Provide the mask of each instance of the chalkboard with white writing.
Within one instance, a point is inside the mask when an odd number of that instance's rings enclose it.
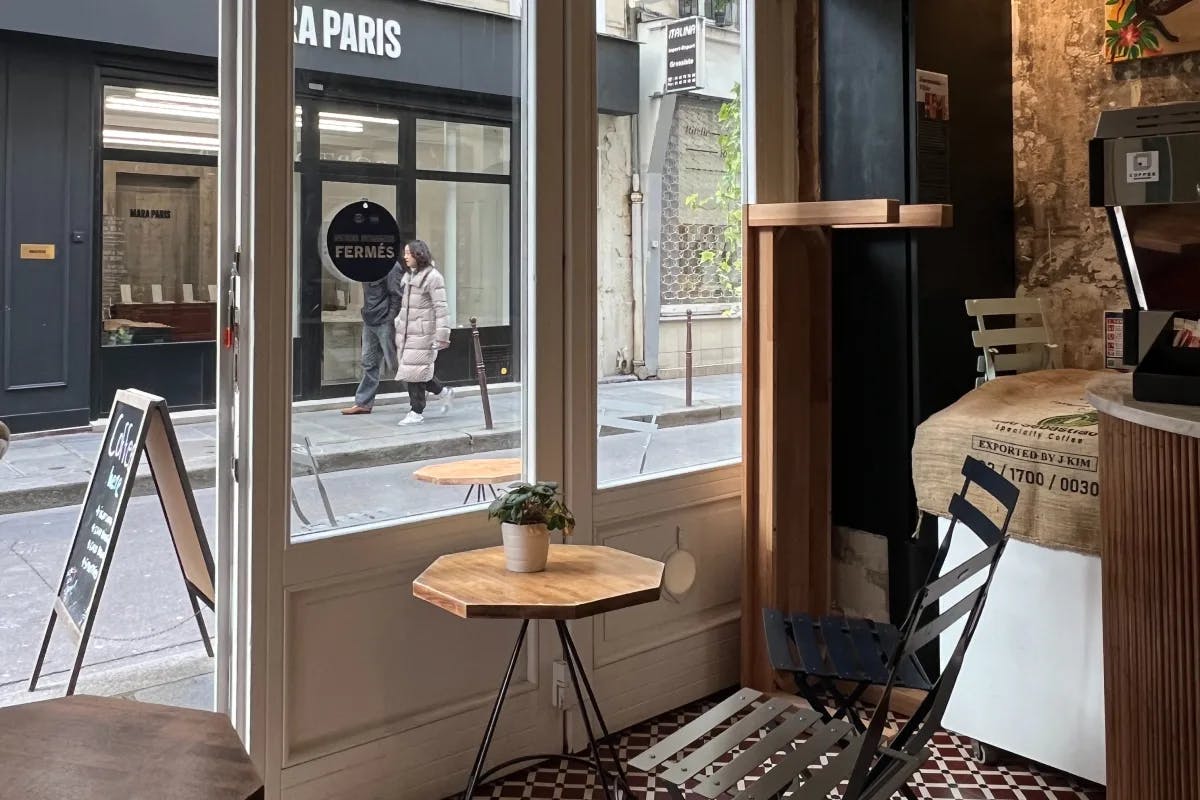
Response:
[[[214,565],[167,405],[161,397],[131,389],[118,391],[111,408],[106,430],[84,498],[41,647],[29,685],[30,692],[37,688],[57,619],[64,618],[78,645],[65,692],[73,695],[93,625],[115,553],[126,506],[133,490],[142,456],[146,458],[199,632],[208,656],[213,657],[212,643],[201,613],[201,604],[215,610],[216,599]]]
[[[146,414],[142,409],[118,401],[113,405],[111,420],[81,510],[69,558],[58,594],[69,617],[76,627],[82,631],[96,595],[96,590],[106,569],[117,529],[130,493],[142,447]]]

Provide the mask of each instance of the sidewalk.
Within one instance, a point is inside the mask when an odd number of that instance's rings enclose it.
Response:
[[[371,416],[342,417],[338,408],[298,409],[293,416],[293,441],[302,446],[306,439],[323,473],[517,448],[520,444],[520,391],[514,388],[491,394],[493,430],[485,430],[478,391],[463,391],[449,416],[437,416],[436,402],[429,406],[425,423],[415,428],[398,428],[397,423],[409,409],[404,397],[381,398]],[[14,441],[0,466],[0,515],[79,504],[104,434],[100,432],[38,435]],[[608,416],[647,420],[653,415],[661,429],[740,417],[741,377],[737,374],[697,377],[693,380],[693,406],[685,407],[683,379],[604,383],[599,386],[598,403]],[[176,432],[193,489],[213,486],[215,470],[215,423],[176,421]],[[145,495],[154,491],[146,464],[140,465],[133,495]],[[295,474],[308,474],[302,467]]]

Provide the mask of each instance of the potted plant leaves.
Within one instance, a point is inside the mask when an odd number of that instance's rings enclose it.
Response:
[[[730,22],[729,16],[731,0],[712,0],[712,19],[717,26],[724,27],[728,26]]]
[[[564,537],[571,535],[575,525],[575,518],[566,505],[557,483],[551,482],[515,483],[489,506],[489,518],[501,520],[502,537],[507,569],[514,572],[536,572],[544,570],[546,565],[551,531],[562,531]]]

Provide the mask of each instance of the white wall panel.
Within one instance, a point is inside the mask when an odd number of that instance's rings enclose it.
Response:
[[[491,703],[517,635],[519,623],[501,620],[462,620],[413,597],[411,583],[420,570],[414,569],[339,580],[319,587],[288,592],[286,722],[289,765],[433,721],[475,707],[483,709]],[[518,693],[536,688],[527,681],[537,670],[520,670],[512,691]]]

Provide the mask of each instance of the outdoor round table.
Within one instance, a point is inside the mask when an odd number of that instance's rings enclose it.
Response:
[[[613,784],[631,796],[630,786],[566,622],[654,601],[660,597],[663,563],[605,546],[551,545],[545,572],[517,573],[506,571],[502,546],[443,555],[413,581],[413,595],[464,619],[479,618],[522,619],[519,632],[462,799],[470,800],[477,786],[494,773],[518,763],[556,758],[582,762],[596,771],[607,799],[613,800],[611,777],[601,762],[600,744],[605,743],[617,771]],[[516,666],[530,620],[554,620],[586,730],[591,754],[591,760],[567,754],[532,755],[510,760],[483,773],[483,767]],[[599,739],[591,720],[592,713],[599,729]]]
[[[262,782],[226,715],[122,699],[76,695],[0,709],[0,795],[28,800],[260,800],[264,795]]]
[[[521,458],[503,458],[501,459],[471,459],[422,467],[414,472],[414,476],[417,480],[437,485],[469,486],[463,505],[471,502],[473,492],[478,503],[486,500],[485,487],[491,491],[493,498],[497,496],[493,484],[506,483],[518,480],[522,473]]]

